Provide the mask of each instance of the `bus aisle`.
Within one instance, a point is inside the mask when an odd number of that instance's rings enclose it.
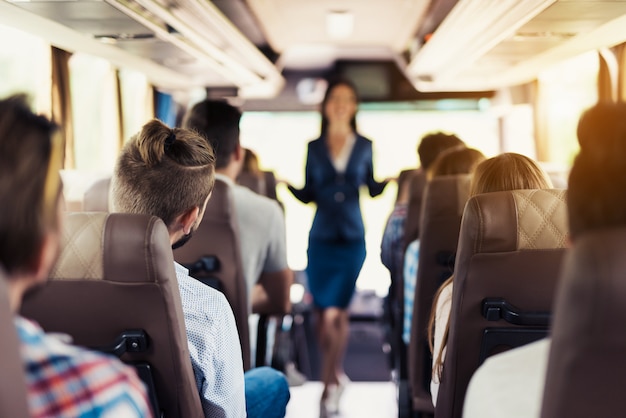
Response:
[[[382,301],[372,290],[357,290],[350,307],[351,320],[349,341],[344,362],[345,371],[352,382],[348,385],[341,399],[339,414],[330,414],[329,416],[342,418],[361,417],[392,418],[397,416],[396,384],[391,380],[391,373],[388,355],[386,351],[382,318]],[[291,399],[287,408],[287,418],[319,418],[320,400],[323,386],[319,379],[319,358],[313,334],[314,324],[311,316],[306,316],[311,312],[304,312],[300,336],[306,332],[307,354],[302,357],[302,344],[296,343],[296,357],[299,361],[298,368],[307,375],[308,381],[302,385],[290,387]]]

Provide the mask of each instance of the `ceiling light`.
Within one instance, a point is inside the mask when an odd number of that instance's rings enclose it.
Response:
[[[352,35],[354,27],[354,15],[348,11],[329,11],[326,16],[326,27],[327,35],[332,39],[344,39],[348,38]]]

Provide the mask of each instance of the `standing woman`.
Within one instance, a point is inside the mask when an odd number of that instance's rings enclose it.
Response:
[[[366,184],[372,197],[380,195],[388,182],[379,183],[373,177],[372,142],[356,132],[356,116],[358,101],[355,87],[347,80],[339,80],[329,84],[321,106],[321,133],[319,138],[309,142],[305,173],[305,185],[301,190],[287,185],[295,197],[304,203],[316,202],[317,208],[309,236],[307,276],[316,311],[318,340],[322,354],[322,366],[321,377],[324,387],[320,404],[321,416],[338,410],[339,400],[348,381],[343,369],[343,359],[349,332],[349,321],[347,309],[355,288],[355,283],[366,256],[363,222],[359,204],[359,187]]]

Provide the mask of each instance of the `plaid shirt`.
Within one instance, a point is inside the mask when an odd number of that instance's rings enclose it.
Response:
[[[21,344],[21,351],[26,373],[29,409],[32,417],[148,417],[152,416],[148,403],[144,387],[132,368],[126,366],[115,358],[64,343],[57,337],[45,334],[37,324],[24,318],[17,316],[14,321]]]

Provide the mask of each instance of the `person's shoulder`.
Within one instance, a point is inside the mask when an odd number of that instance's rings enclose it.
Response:
[[[69,344],[54,334],[46,334],[34,323],[23,318],[16,318],[16,325],[22,344],[22,351],[27,370],[37,382],[37,390],[53,397],[70,391],[77,395],[75,399],[82,398],[96,408],[100,403],[108,408],[117,408],[117,405],[128,404],[133,411],[140,412],[147,408],[144,388],[135,371],[115,357]],[[143,415],[139,413],[130,417]]]
[[[323,148],[325,146],[325,142],[324,137],[320,136],[320,137],[310,140],[307,145],[309,151]]]
[[[282,212],[279,205],[275,200],[263,195],[257,193],[244,186],[239,185],[235,185],[235,194],[234,192],[235,199],[240,199],[245,202],[246,207],[253,208],[256,212],[263,211],[262,213],[273,211],[277,211]],[[235,205],[237,205],[237,201],[235,201]]]
[[[356,140],[355,141],[355,145],[358,144],[361,146],[372,147],[373,143],[373,141],[367,137],[364,136],[357,132],[358,133],[355,133]]]
[[[183,296],[183,304],[195,303],[204,305],[208,304],[218,306],[228,304],[223,293],[218,290],[207,285],[192,277],[187,274],[183,276],[177,276],[178,281],[181,292],[181,296]]]

